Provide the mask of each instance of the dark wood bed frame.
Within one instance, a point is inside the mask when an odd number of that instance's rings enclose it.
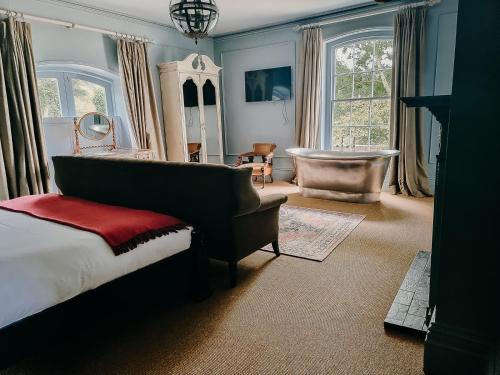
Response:
[[[152,286],[147,277],[155,273],[163,274],[171,271],[172,267],[169,268],[175,259],[183,258],[189,265],[188,285],[184,285],[184,289],[188,290],[191,299],[198,302],[208,298],[211,293],[208,272],[208,262],[203,243],[203,238],[199,231],[193,230],[192,235],[191,247],[179,253],[107,283],[95,289],[81,294],[76,297],[12,324],[0,330],[0,370],[9,367],[28,355],[35,353],[46,346],[50,342],[62,343],[66,332],[75,330],[75,324],[81,323],[81,319],[87,319],[87,312],[94,311],[100,309],[96,302],[103,297],[107,299],[118,290],[122,291],[127,284],[147,290]],[[168,294],[153,298],[164,299],[171,298]],[[113,311],[114,314],[126,315],[126,311]]]

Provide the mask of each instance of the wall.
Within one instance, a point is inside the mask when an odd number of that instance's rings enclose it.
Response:
[[[251,149],[251,143],[259,141],[271,141],[278,144],[277,157],[275,161],[276,177],[281,178],[291,178],[293,164],[285,152],[286,148],[294,146],[295,122],[295,95],[291,100],[286,102],[285,107],[289,122],[285,122],[282,114],[284,109],[282,103],[246,103],[244,99],[244,72],[247,70],[287,65],[291,66],[296,82],[300,34],[294,31],[295,23],[215,38],[214,43],[215,62],[222,66],[222,87],[224,111],[224,125],[226,162],[234,162],[236,154]],[[451,86],[454,50],[454,42],[457,0],[443,0],[441,4],[430,8],[428,16],[427,35],[427,46],[425,80],[425,94],[430,95],[451,93]],[[393,14],[384,14],[323,26],[323,34],[326,42],[342,35],[365,29],[393,27]],[[435,173],[435,155],[438,145],[438,126],[427,113],[425,125],[425,148],[429,163],[429,175],[433,187]]]
[[[189,54],[198,51],[213,58],[213,41],[210,39],[199,41],[198,46],[191,40],[186,38],[172,28],[138,19],[80,5],[68,1],[46,0],[0,0],[0,7],[37,16],[53,18],[99,28],[146,37],[155,41],[149,47],[149,56],[150,68],[153,76],[160,120],[162,121],[161,96],[157,64],[185,58]],[[119,79],[119,72],[116,48],[116,42],[109,37],[96,32],[76,29],[70,30],[60,26],[33,21],[28,21],[32,24],[33,43],[35,58],[39,66],[49,63],[73,64],[90,67],[93,73],[100,73],[115,82],[114,89],[116,115],[121,119],[121,141],[124,146],[131,145],[127,136],[128,132],[123,132],[123,128],[128,128],[128,122]],[[67,139],[69,133],[66,128],[59,133],[49,129],[46,133],[49,142],[53,145],[51,153],[71,153],[71,141]],[[57,125],[60,126],[72,127],[72,119]],[[166,20],[168,16],[168,3],[164,10]]]
[[[251,150],[253,142],[271,142],[276,143],[278,147],[275,153],[274,163],[275,177],[280,178],[289,178],[293,169],[292,161],[286,156],[285,149],[293,145],[294,141],[295,117],[295,97],[293,89],[291,100],[283,102],[268,102],[246,103],[245,98],[244,75],[245,71],[274,67],[287,66],[292,66],[292,76],[296,76],[296,63],[298,35],[290,27],[286,27],[223,37],[215,39],[214,47],[215,53],[215,63],[223,68],[222,73],[222,89],[224,136],[226,163],[234,163],[238,154]],[[296,82],[292,82],[293,88]]]

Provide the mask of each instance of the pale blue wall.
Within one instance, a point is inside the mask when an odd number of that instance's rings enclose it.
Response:
[[[294,145],[295,119],[295,96],[285,105],[290,123],[284,123],[282,112],[284,106],[280,103],[246,103],[244,97],[244,72],[253,68],[262,68],[287,65],[291,65],[295,77],[298,58],[299,34],[292,29],[294,25],[289,24],[254,31],[215,38],[214,43],[215,62],[222,66],[223,85],[224,123],[226,161],[233,162],[236,154],[250,149],[253,142],[262,141],[272,141],[278,144],[278,157],[274,160],[277,177],[286,178],[290,176],[292,169],[292,163],[283,150]],[[443,0],[441,4],[430,8],[428,16],[427,35],[427,46],[425,82],[425,94],[430,95],[451,93],[452,71],[453,67],[456,13],[459,0]],[[359,30],[393,26],[393,14],[385,14],[324,26],[323,34],[326,41]],[[432,185],[435,173],[435,153],[438,141],[436,127],[431,122],[431,117],[427,115],[425,130],[425,148],[429,163],[429,172]]]
[[[145,36],[155,41],[149,48],[150,66],[154,81],[160,119],[162,122],[162,115],[161,96],[157,64],[170,61],[182,59],[192,52],[198,51],[213,57],[213,43],[211,39],[200,41],[197,47],[192,40],[186,38],[179,33],[175,29],[129,17],[88,7],[55,0],[0,0],[0,8],[12,10],[32,15],[57,19],[109,30],[141,36]],[[33,21],[28,21],[32,24],[33,44],[36,62],[41,65],[48,63],[72,63],[99,69],[108,77],[116,78],[115,93],[117,115],[126,120],[126,115],[118,75],[118,63],[115,40],[96,32],[76,29],[70,30],[60,26]],[[169,16],[165,7],[165,17]]]

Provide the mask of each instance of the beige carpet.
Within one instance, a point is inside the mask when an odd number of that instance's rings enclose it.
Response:
[[[103,332],[98,339],[90,339],[74,346],[66,345],[56,352],[27,359],[4,373],[13,374],[329,374],[355,375],[360,374],[403,375],[421,374],[423,345],[421,341],[397,334],[384,332],[383,323],[385,316],[417,250],[431,248],[432,199],[412,199],[384,194],[380,204],[362,205],[307,199],[295,194],[297,188],[283,183],[267,184],[263,194],[281,191],[292,193],[289,203],[293,205],[366,215],[365,219],[347,239],[322,263],[284,256],[275,259],[272,253],[259,251],[240,263],[241,282],[236,289],[226,289],[226,268],[221,264],[212,264],[215,292],[210,299],[200,304],[183,302],[140,314],[133,319],[128,327]]]

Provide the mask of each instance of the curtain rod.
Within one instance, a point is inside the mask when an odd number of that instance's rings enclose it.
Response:
[[[68,29],[78,29],[96,32],[105,35],[109,36],[115,39],[124,39],[146,43],[154,43],[154,41],[146,37],[141,37],[129,34],[117,32],[111,30],[98,28],[70,22],[61,20],[31,15],[20,12],[10,10],[6,9],[0,9],[0,13],[9,17],[19,18],[22,20],[29,20],[52,24],[64,27]]]
[[[307,24],[298,25],[293,28],[297,32],[305,29],[313,27],[318,27],[338,23],[367,17],[395,12],[405,6],[417,7],[424,6],[433,6],[440,3],[442,0],[426,0],[412,3],[400,4],[379,9],[375,9],[371,11],[363,12],[356,14],[347,15]]]

